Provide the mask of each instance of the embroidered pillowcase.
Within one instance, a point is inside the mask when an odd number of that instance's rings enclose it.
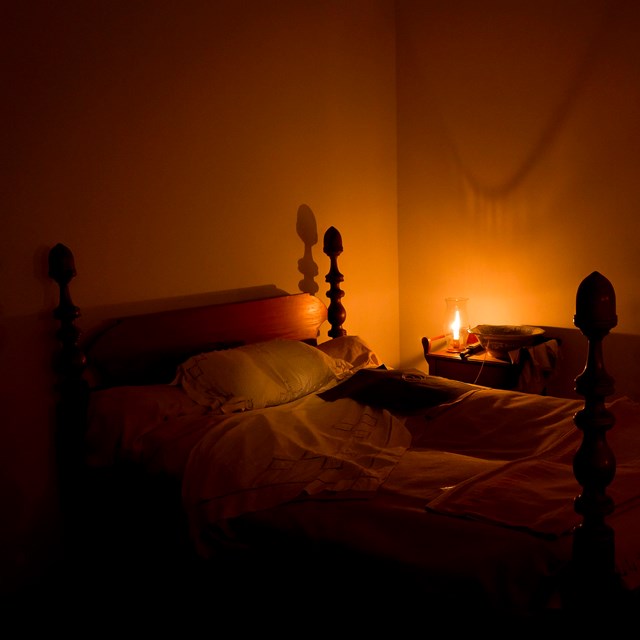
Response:
[[[346,361],[331,357],[318,348],[296,340],[277,339],[243,346],[227,350],[207,352],[192,357],[179,366],[174,383],[180,384],[192,400],[222,413],[228,413],[262,408],[287,403],[319,390],[330,382],[338,380],[349,374],[352,368]]]

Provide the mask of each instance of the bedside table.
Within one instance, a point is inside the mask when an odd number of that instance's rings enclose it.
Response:
[[[517,386],[520,372],[520,367],[508,362],[494,358],[484,351],[472,355],[463,360],[458,353],[449,352],[444,348],[432,352],[428,350],[428,340],[424,337],[422,341],[425,358],[429,366],[429,374],[463,382],[480,385],[497,389],[512,390]]]

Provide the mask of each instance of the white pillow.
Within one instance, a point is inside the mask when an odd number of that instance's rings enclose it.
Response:
[[[191,399],[200,404],[225,413],[249,410],[284,404],[316,391],[331,382],[342,378],[351,371],[351,365],[344,361],[331,357],[317,348],[296,340],[276,339],[226,350],[207,352],[192,357],[178,367],[177,375],[174,381],[182,386]]]

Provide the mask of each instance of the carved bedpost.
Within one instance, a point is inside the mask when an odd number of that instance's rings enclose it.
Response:
[[[575,380],[575,391],[585,398],[584,408],[574,414],[574,423],[582,432],[582,441],[573,459],[574,476],[582,488],[582,492],[574,499],[575,512],[582,516],[582,523],[574,530],[572,559],[575,606],[593,614],[600,607],[604,608],[615,601],[618,586],[615,564],[615,549],[614,530],[604,521],[614,510],[614,501],[605,491],[616,475],[616,462],[614,454],[607,442],[606,434],[615,424],[615,416],[605,407],[605,398],[614,392],[614,379],[606,372],[603,359],[602,341],[617,322],[615,292],[610,282],[596,270],[582,281],[577,291],[574,323],[588,340],[588,352],[585,368]]]
[[[85,355],[79,346],[80,331],[75,323],[80,314],[79,309],[73,304],[69,290],[69,283],[76,275],[73,253],[65,246],[57,243],[49,252],[49,275],[59,286],[59,305],[54,311],[54,316],[60,323],[56,335],[62,347],[54,361],[54,368],[57,375],[56,389],[58,396],[56,419],[56,450],[63,515],[68,517],[73,494],[78,490],[78,473],[82,460],[82,452],[88,394],[88,386],[83,376],[86,363]]]
[[[330,284],[330,288],[326,295],[330,298],[330,303],[328,307],[328,320],[331,325],[331,328],[328,333],[329,337],[335,338],[346,335],[346,331],[342,326],[346,318],[346,311],[341,301],[344,293],[340,288],[340,284],[344,279],[337,266],[337,259],[343,250],[341,234],[332,226],[325,233],[323,251],[330,259],[330,270],[325,279]]]

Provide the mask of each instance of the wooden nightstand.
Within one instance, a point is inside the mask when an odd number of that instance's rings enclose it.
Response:
[[[461,358],[459,354],[449,352],[444,348],[429,353],[428,340],[424,337],[422,341],[425,358],[429,366],[429,374],[468,383],[476,384],[497,389],[512,390],[517,386],[520,372],[519,367],[509,362],[497,359],[491,356],[485,351],[472,355],[465,359]]]

